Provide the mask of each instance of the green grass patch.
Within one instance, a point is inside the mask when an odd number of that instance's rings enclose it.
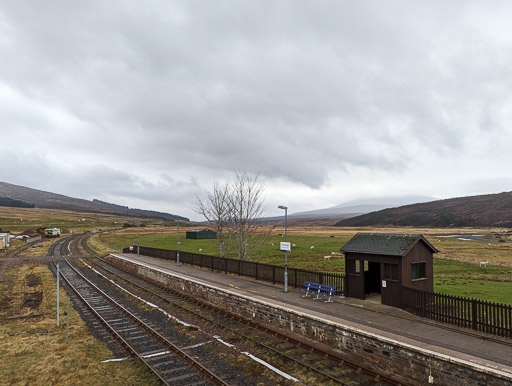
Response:
[[[512,304],[512,282],[504,282],[484,280],[479,280],[461,279],[454,277],[449,277],[445,278],[436,278],[434,284],[436,292],[451,295],[477,299],[490,302]]]
[[[473,261],[460,261],[449,259],[443,254],[444,258],[434,258],[434,291],[442,293],[475,298],[488,301],[512,304],[512,267],[505,265],[490,264],[486,267],[482,267]],[[333,237],[288,234],[287,240],[292,243],[292,251],[288,255],[288,267],[327,272],[345,272],[344,256],[331,254],[337,251],[353,236],[349,234]],[[279,243],[284,240],[284,236],[277,234],[272,234],[265,242],[257,255],[249,260],[275,265],[284,265],[284,253],[279,250]],[[471,241],[466,242],[458,240],[447,243],[443,239],[441,247],[460,245],[459,253],[482,256],[482,250],[488,250],[492,253],[500,252],[504,248],[511,248],[500,243],[491,244]],[[180,250],[195,253],[218,256],[218,240],[204,240],[186,239],[184,230],[180,235]],[[140,245],[157,248],[177,250],[177,233],[140,233]],[[114,233],[102,235],[102,240],[116,247],[121,248],[137,243],[137,233]],[[232,253],[230,257],[237,258]],[[331,256],[328,260],[324,256]]]
[[[342,255],[332,256],[333,252],[337,252],[348,241],[349,237],[328,237],[293,235],[286,237],[292,245],[292,250],[288,255],[288,263],[289,267],[311,270],[316,270],[334,272],[344,272],[344,259]],[[284,265],[284,252],[280,252],[280,242],[284,240],[284,236],[278,234],[269,236],[259,251],[257,255],[251,257],[250,260],[275,265]],[[185,231],[180,236],[180,251],[210,255],[219,256],[218,245],[218,240],[214,239],[203,240],[185,239]],[[148,247],[177,250],[177,234],[152,233],[154,234],[140,234],[140,245]],[[110,233],[102,235],[101,240],[117,248],[122,248],[132,245],[137,245],[137,234]],[[236,258],[235,253],[230,253],[228,257]],[[324,256],[331,256],[330,259],[325,259]]]

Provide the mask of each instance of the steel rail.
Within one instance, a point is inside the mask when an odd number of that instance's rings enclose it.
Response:
[[[119,310],[161,342],[173,352],[186,361],[201,374],[213,383],[220,385],[226,385],[228,384],[208,369],[145,323],[139,318],[107,294],[86,278],[74,267],[65,258],[65,261],[72,270],[76,274],[91,287],[97,291]],[[152,364],[147,361],[144,357],[145,353],[138,353],[136,349],[120,335],[80,293],[76,287],[72,285],[69,279],[62,273],[60,274],[77,295],[106,327],[136,356],[147,365],[150,370],[155,373],[160,380],[166,384],[170,384],[159,373],[158,369],[155,369]]]
[[[367,309],[366,310],[379,314],[391,316],[405,320],[413,321],[418,323],[443,329],[448,331],[455,332],[468,336],[483,340],[492,342],[507,346],[512,347],[512,340],[508,341],[506,337],[500,338],[483,333],[478,333],[468,329],[452,326],[436,321],[414,316],[411,313],[411,316],[400,315],[395,313],[386,312],[381,310],[371,309]],[[89,253],[93,254],[97,258],[101,258],[100,256],[96,255],[93,251],[89,249]]]
[[[261,330],[279,337],[286,342],[290,342],[297,347],[306,347],[309,352],[313,352],[341,365],[349,367],[353,369],[358,373],[363,373],[372,379],[395,385],[399,385],[403,383],[370,369],[362,367],[360,364],[356,364],[330,352],[308,344],[281,333],[277,330],[262,326],[252,321],[245,319],[213,306],[205,304],[193,298],[176,291],[171,290],[153,282],[143,279],[137,277],[137,279],[163,290],[167,292],[172,292],[181,299],[185,298],[188,302],[206,307],[231,319],[243,324],[248,325],[257,330]],[[220,323],[213,319],[208,318],[178,303],[168,299],[153,290],[134,282],[118,274],[107,268],[101,267],[105,270],[113,274],[147,292],[193,315],[217,326],[252,342],[284,358],[297,363],[336,383],[345,384],[345,382],[333,377],[310,365],[290,356],[243,333]],[[102,259],[98,256],[95,257],[99,259],[110,266],[110,264]],[[135,276],[134,275],[127,273],[131,276]],[[121,272],[122,270],[116,267]]]
[[[41,242],[41,240],[35,240],[28,243],[13,250],[8,252],[3,258],[12,258],[18,255],[25,250],[31,247],[39,242]]]

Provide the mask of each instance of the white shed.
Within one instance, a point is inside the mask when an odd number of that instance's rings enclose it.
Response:
[[[9,247],[9,245],[10,233],[8,232],[6,233],[0,233],[0,248],[5,248]]]

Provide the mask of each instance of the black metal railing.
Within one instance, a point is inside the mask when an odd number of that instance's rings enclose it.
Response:
[[[284,266],[280,266],[236,259],[226,258],[180,251],[180,263],[225,273],[235,274],[269,282],[275,284],[284,283]],[[345,294],[345,275],[341,273],[331,273],[298,269],[288,267],[288,285],[297,288],[303,286],[306,281],[333,286],[336,287],[338,295]],[[177,260],[177,250],[171,250],[147,247],[140,246],[139,251],[140,255],[175,261]],[[123,253],[137,253],[136,246],[132,250],[128,247],[123,249]]]

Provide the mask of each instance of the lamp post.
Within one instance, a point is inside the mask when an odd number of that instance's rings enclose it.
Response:
[[[180,247],[179,234],[179,220],[177,223],[177,266],[181,265],[180,264],[180,259],[179,261],[180,256],[180,252],[179,247]]]
[[[287,262],[287,252],[285,249],[285,256],[284,275],[284,292],[287,293],[288,291],[288,281]],[[287,240],[287,211],[288,207],[281,205],[277,208],[285,210],[285,243]]]
[[[140,218],[137,219],[138,231],[137,248],[137,256],[140,256]]]

